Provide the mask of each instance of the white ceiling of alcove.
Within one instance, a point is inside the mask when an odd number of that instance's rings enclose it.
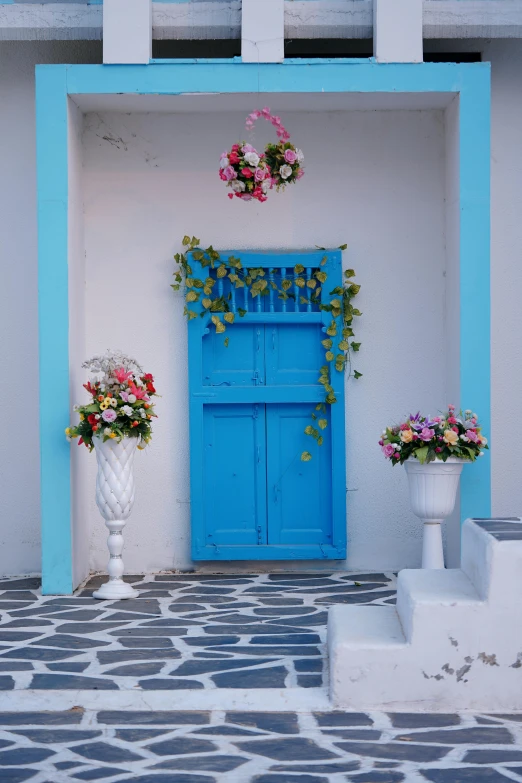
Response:
[[[446,108],[455,96],[453,93],[246,93],[231,94],[200,93],[196,94],[170,95],[102,94],[70,95],[83,112],[115,111],[125,113],[146,113],[150,112],[177,113],[250,111],[268,104],[273,112],[306,111],[312,112],[331,111],[414,110],[438,110]]]

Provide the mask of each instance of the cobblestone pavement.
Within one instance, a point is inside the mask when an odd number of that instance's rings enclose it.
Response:
[[[335,603],[380,604],[396,600],[393,575],[340,573],[333,575],[288,575],[226,576],[163,575],[126,577],[141,591],[138,599],[98,601],[91,594],[107,577],[93,577],[75,597],[38,597],[39,581],[34,579],[0,581],[0,689],[122,689],[161,690],[231,688],[323,688],[327,607]]]
[[[522,715],[363,714],[318,710],[313,705],[314,694],[326,701],[327,669],[325,664],[326,608],[333,603],[388,604],[396,600],[393,575],[336,573],[250,576],[172,575],[127,577],[142,591],[136,600],[99,602],[91,594],[103,579],[95,576],[75,597],[40,597],[37,579],[13,579],[0,582],[0,777],[1,783],[72,783],[89,780],[104,783],[391,783],[425,781],[440,783],[522,781]],[[187,709],[187,699],[199,695],[221,702],[223,708]],[[247,693],[265,700],[262,711],[243,702]],[[285,694],[299,695],[300,708],[285,708]],[[241,701],[232,701],[230,689],[241,689]],[[114,699],[127,699],[125,710],[115,708]],[[146,703],[154,698],[163,700],[160,707]],[[136,710],[136,698],[147,707]]]
[[[0,780],[12,782],[59,783],[70,781],[102,781],[106,783],[281,783],[395,783],[420,781],[438,783],[504,783],[522,780],[522,716],[483,716],[388,714],[325,713],[215,712],[131,712],[101,711],[96,714],[77,708],[66,712],[0,713]]]

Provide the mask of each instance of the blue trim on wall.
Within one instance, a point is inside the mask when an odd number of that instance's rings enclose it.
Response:
[[[491,433],[490,345],[490,69],[471,70],[460,95],[460,358],[460,402],[463,409],[470,408],[479,415],[485,436],[489,438]],[[461,520],[474,516],[487,517],[491,516],[491,451],[485,451],[485,455],[472,465],[464,467],[461,483]]]
[[[38,69],[36,75],[37,179],[38,186],[39,324],[41,494],[42,580],[42,593],[47,594],[70,594],[73,588],[72,565],[70,447],[65,438],[64,431],[69,422],[68,265],[68,130],[66,76],[64,69]]]
[[[42,536],[44,592],[66,593],[72,590],[69,448],[61,436],[69,414],[68,301],[67,274],[67,94],[98,94],[269,93],[379,92],[392,93],[460,93],[461,302],[461,401],[464,407],[473,407],[484,421],[484,432],[490,433],[489,284],[489,153],[490,67],[488,63],[458,64],[449,63],[379,64],[372,61],[334,60],[289,60],[279,64],[245,64],[237,61],[183,61],[150,65],[37,65],[37,107],[39,210],[39,262],[42,497]],[[465,468],[462,481],[461,508],[463,516],[490,516],[490,467],[488,455],[477,464]]]

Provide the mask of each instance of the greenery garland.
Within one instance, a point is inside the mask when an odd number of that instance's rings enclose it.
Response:
[[[318,403],[311,415],[312,423],[304,429],[305,434],[311,436],[319,446],[324,442],[321,433],[327,426],[327,419],[319,415],[326,412],[326,406],[337,402],[331,382],[331,362],[337,372],[345,372],[346,367],[356,380],[363,374],[351,368],[351,352],[358,352],[361,344],[349,339],[355,337],[352,326],[354,318],[363,314],[352,305],[352,300],[359,292],[360,286],[354,283],[355,272],[352,268],[345,271],[343,285],[335,287],[329,294],[331,298],[327,304],[321,302],[321,291],[327,281],[327,273],[321,269],[315,271],[309,281],[302,276],[305,270],[301,263],[294,266],[294,280],[282,279],[280,288],[275,281],[266,279],[266,270],[262,268],[244,268],[240,259],[230,256],[225,261],[212,246],[202,250],[199,238],[185,236],[182,243],[184,251],[173,256],[178,266],[173,275],[176,281],[171,287],[178,292],[182,284],[186,287],[184,314],[189,321],[198,317],[198,312],[190,309],[190,305],[200,301],[203,308],[200,317],[209,312],[217,334],[225,333],[228,325],[234,324],[235,315],[230,306],[231,295],[219,295],[212,292],[217,280],[209,276],[204,280],[195,278],[187,256],[189,252],[205,268],[215,269],[217,279],[228,278],[235,288],[247,288],[252,298],[269,295],[270,286],[283,301],[295,297],[288,289],[296,286],[311,298],[300,295],[300,303],[317,305],[320,310],[332,313],[332,320],[326,331],[327,337],[320,342],[325,350],[325,364],[320,369],[319,383],[324,386],[325,396],[324,402]],[[336,317],[342,317],[342,337],[337,346],[339,353],[334,353],[334,338],[338,335]],[[313,458],[308,450],[301,454],[301,461],[309,461]],[[240,318],[248,312],[241,308],[236,308]],[[326,255],[319,264],[322,268],[327,260]],[[347,246],[342,244],[338,249],[345,250]],[[229,338],[225,337],[224,344],[228,346]]]

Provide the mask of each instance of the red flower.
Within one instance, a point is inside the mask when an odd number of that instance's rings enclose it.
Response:
[[[97,425],[96,424],[97,420],[95,414],[90,414],[87,418],[88,421],[91,426]]]
[[[454,417],[452,416],[448,418],[448,423],[452,424],[456,424],[457,423],[457,419]]]
[[[230,165],[231,164],[239,164],[240,160],[239,156],[238,156],[237,152],[233,151],[229,156]]]
[[[250,168],[246,167],[241,170],[241,174],[246,178],[251,178],[255,175],[254,174]]]
[[[90,382],[88,382],[82,386],[93,396],[95,396],[97,391],[96,387],[93,387]]]
[[[239,144],[234,144],[231,149],[233,153],[234,152],[237,152],[239,149]]]
[[[455,433],[458,433],[459,432],[458,427],[455,426],[451,428]]]
[[[223,170],[220,169],[219,171],[219,175],[222,181],[227,181],[225,174],[224,176]]]

